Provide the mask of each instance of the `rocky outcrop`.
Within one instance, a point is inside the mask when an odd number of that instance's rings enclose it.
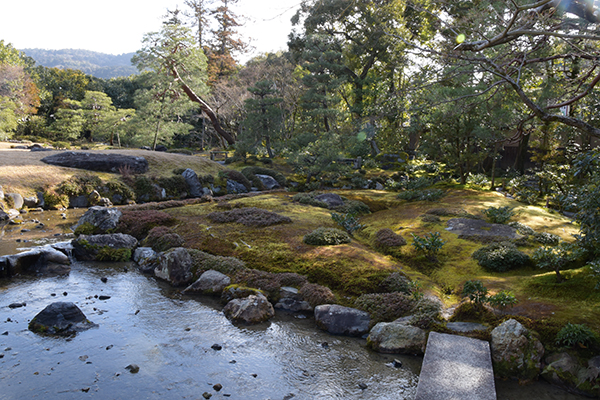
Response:
[[[190,192],[190,196],[195,198],[200,197],[204,195],[203,187],[195,171],[189,168],[182,173],[182,175],[186,182],[189,188]]]
[[[18,254],[4,256],[0,257],[0,277],[7,277],[19,274],[64,274],[70,272],[70,261],[68,257],[65,253],[49,245],[37,247]]]
[[[246,193],[250,191],[246,188],[246,186],[238,182],[231,180],[227,180],[226,185],[226,189],[228,194],[235,194]]]
[[[262,182],[262,184],[266,190],[269,190],[281,188],[280,184],[273,177],[269,175],[256,174],[255,176]]]
[[[208,270],[201,275],[193,284],[184,289],[183,293],[198,293],[210,295],[220,295],[225,287],[229,286],[232,280],[226,275],[214,270]]]
[[[95,206],[89,208],[72,228],[74,231],[83,224],[89,224],[93,227],[94,233],[103,233],[115,229],[122,214],[121,211],[116,208],[103,207],[99,206]]]
[[[536,378],[539,375],[541,367],[541,360],[544,354],[544,349],[541,343],[533,334],[513,318],[501,324],[492,331],[491,349],[495,375],[504,378],[514,378],[524,381],[529,381]]]
[[[314,312],[316,323],[318,327],[332,334],[339,335],[360,336],[368,332],[370,321],[369,313],[352,308],[336,305],[325,304],[315,307]]]
[[[119,233],[113,234],[89,235],[81,235],[72,241],[73,249],[73,254],[78,260],[91,261],[129,261],[138,243],[137,239],[130,235]]]
[[[427,341],[427,331],[410,325],[403,320],[387,323],[385,322],[377,323],[370,332],[367,341],[367,345],[374,350],[381,353],[398,354],[424,354]]]
[[[154,272],[155,276],[168,282],[175,286],[182,286],[189,285],[193,278],[192,268],[193,262],[192,258],[189,253],[185,248],[179,247],[170,250],[164,253],[159,254]]]
[[[280,296],[279,301],[275,304],[274,309],[280,309],[292,312],[306,311],[310,311],[313,309],[309,303],[305,301],[302,295],[300,294],[298,289],[291,287],[281,287],[280,292]]]
[[[75,304],[68,302],[56,302],[48,306],[34,317],[29,324],[29,330],[38,333],[48,334],[52,335],[69,336],[81,331],[98,326],[90,322],[84,314]]]
[[[225,307],[223,311],[226,317],[232,321],[237,323],[254,324],[264,322],[273,317],[275,313],[272,305],[264,295],[260,294],[252,295],[245,298],[231,300]]]
[[[319,195],[315,197],[315,200],[321,201],[327,204],[328,208],[332,209],[336,207],[344,205],[344,201],[341,196],[338,195],[333,193],[325,193]]]
[[[520,238],[522,236],[518,234],[515,228],[504,224],[493,224],[479,219],[463,218],[454,218],[447,221],[448,226],[447,230],[458,235],[459,239],[466,239],[489,242],[492,241],[501,241]]]
[[[571,392],[582,394],[589,397],[600,398],[600,356],[596,356],[586,361],[580,361],[575,357],[567,352],[562,352],[548,356],[545,360],[546,366],[541,373],[541,377],[545,380],[555,385],[563,388]]]
[[[96,171],[117,173],[121,169],[129,169],[133,173],[142,174],[148,172],[148,162],[144,157],[123,155],[124,154],[115,154],[97,153],[69,151],[50,155],[40,160],[43,162],[52,165]]]

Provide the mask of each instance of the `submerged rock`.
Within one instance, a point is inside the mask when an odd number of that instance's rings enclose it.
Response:
[[[48,306],[34,317],[29,324],[28,329],[36,333],[41,333],[53,335],[67,336],[92,328],[97,327],[97,325],[89,321],[82,311],[73,303],[69,302],[55,302]]]
[[[0,257],[0,277],[4,276],[7,277],[18,274],[64,274],[70,272],[70,262],[69,258],[63,251],[59,250],[51,245],[36,247],[21,253]]]

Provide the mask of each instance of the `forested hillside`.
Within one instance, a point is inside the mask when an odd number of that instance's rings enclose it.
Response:
[[[131,59],[134,53],[129,53],[117,55],[107,54],[91,51],[79,49],[45,50],[47,49],[22,49],[24,53],[35,60],[37,64],[50,68],[53,67],[64,69],[73,69],[80,70],[86,74],[105,79],[127,76],[137,73],[137,69],[131,64]]]

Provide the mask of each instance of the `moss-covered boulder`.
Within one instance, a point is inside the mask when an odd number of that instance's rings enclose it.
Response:
[[[91,235],[81,235],[72,241],[73,253],[76,259],[88,261],[130,261],[134,250],[138,244],[137,239],[132,236],[120,233],[113,234]]]
[[[492,358],[495,375],[502,378],[515,378],[524,382],[533,380],[538,377],[541,371],[541,360],[544,354],[544,348],[541,343],[532,332],[527,329],[517,321],[513,319],[509,319],[498,326],[491,333],[492,338],[491,343]]]

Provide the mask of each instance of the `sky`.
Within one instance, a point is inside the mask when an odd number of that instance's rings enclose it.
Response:
[[[0,0],[0,39],[18,49],[34,48],[51,49],[81,49],[117,55],[136,51],[141,48],[143,34],[159,30],[162,19],[168,9],[173,10],[177,7],[181,10],[187,10],[183,0],[104,0],[100,1],[78,0]],[[247,17],[240,19],[245,25],[239,29],[241,35],[254,46],[256,50],[240,58],[242,62],[257,54],[286,49],[287,37],[291,30],[290,19],[298,8],[301,0],[239,0],[233,8],[237,15]]]

